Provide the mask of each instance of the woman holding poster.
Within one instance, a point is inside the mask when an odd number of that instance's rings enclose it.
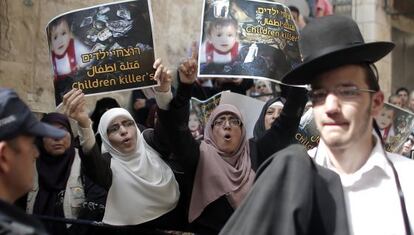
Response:
[[[246,136],[246,124],[242,115],[238,108],[230,104],[220,104],[211,112],[204,130],[204,139],[200,142],[193,137],[187,123],[190,114],[189,109],[192,86],[196,79],[197,64],[196,59],[197,55],[194,44],[192,57],[180,65],[179,70],[180,80],[176,95],[173,99],[170,92],[158,93],[157,103],[160,108],[158,113],[159,121],[170,139],[172,152],[183,166],[186,177],[189,182],[189,199],[188,220],[193,232],[203,234],[217,234],[237,207],[239,207],[252,186],[257,168],[257,158],[265,159],[278,149],[267,147],[266,151],[262,151],[263,156],[251,155],[249,142]],[[268,140],[271,137],[264,137],[259,141]],[[278,128],[272,128],[269,132],[274,132]]]
[[[183,228],[181,208],[179,201],[180,195],[180,190],[174,173],[159,152],[163,151],[156,146],[162,146],[162,140],[158,138],[157,129],[140,132],[131,114],[123,108],[111,108],[103,114],[99,122],[98,131],[102,139],[102,150],[97,146],[92,128],[92,124],[84,107],[85,102],[84,95],[81,90],[73,89],[64,96],[63,103],[65,112],[72,118],[78,122],[80,139],[85,156],[81,158],[83,164],[89,177],[108,191],[108,196],[102,221],[107,224],[116,226],[135,225],[143,225],[144,227],[179,230]]]

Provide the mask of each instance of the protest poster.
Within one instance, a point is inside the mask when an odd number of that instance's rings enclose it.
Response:
[[[249,90],[248,94],[250,97],[258,99],[265,102],[271,99],[281,93],[281,89],[279,84],[275,83],[271,83],[270,81],[261,79],[262,80],[254,80],[254,87],[253,87]]]
[[[405,141],[406,141],[414,127],[414,114],[406,110],[392,104],[388,103],[384,103],[384,106],[380,113],[375,117],[382,136],[381,136],[385,144],[385,151],[399,153]]]
[[[153,79],[155,71],[152,66],[154,59],[154,50],[151,8],[149,0],[135,0],[104,4],[68,12],[54,18],[46,25],[46,30],[53,73],[56,107],[61,103],[63,95],[73,88],[80,88],[87,95],[149,87],[157,85],[157,82]]]
[[[381,136],[384,142],[386,151],[396,153],[400,153],[403,145],[409,136],[414,127],[414,114],[406,110],[389,103],[384,103],[384,107],[381,111],[375,118],[381,133]],[[308,149],[310,149],[317,146],[319,142],[320,136],[315,124],[312,112],[312,107],[302,116],[298,130],[295,136],[295,140],[299,143],[303,145]]]
[[[224,92],[221,97],[220,104],[231,104],[235,106],[239,109],[243,116],[244,121],[244,125],[246,129],[246,135],[248,139],[253,138],[253,133],[254,127],[260,115],[262,109],[265,103],[263,101],[247,96],[236,93],[230,92]]]
[[[267,1],[253,0],[204,0],[202,21],[201,24],[202,29],[199,48],[198,71],[198,77],[216,77],[239,78],[265,79],[274,82],[280,82],[282,76],[301,62],[301,57],[298,42],[299,37],[297,29],[289,9],[285,6],[279,3]]]
[[[190,103],[190,110],[189,121],[188,126],[192,134],[195,139],[199,140],[203,139],[204,133],[204,128],[207,122],[211,112],[213,111],[215,107],[219,105],[222,95],[230,91],[223,91],[216,94],[205,100],[200,100],[194,97],[191,98]]]
[[[300,122],[297,133],[295,135],[295,141],[300,144],[304,145],[308,150],[313,148],[317,146],[319,142],[320,137],[314,120],[313,112],[312,108],[309,108],[302,116]]]

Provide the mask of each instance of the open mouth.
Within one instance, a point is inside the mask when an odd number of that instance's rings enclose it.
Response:
[[[231,139],[231,135],[230,134],[226,134],[225,133],[224,138],[226,141],[230,141]]]
[[[122,141],[125,145],[126,144],[130,143],[131,138],[130,140],[130,138],[127,138]]]

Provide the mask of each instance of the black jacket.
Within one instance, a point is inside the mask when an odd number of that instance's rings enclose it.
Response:
[[[251,191],[242,205],[238,208],[220,233],[224,235],[265,235],[269,234],[298,235],[348,235],[349,231],[342,185],[339,176],[335,173],[314,163],[307,154],[303,146],[295,144],[275,154],[265,162],[258,172],[257,179]]]
[[[40,222],[33,218],[33,217],[26,214],[21,209],[9,204],[2,200],[0,200],[0,234],[9,235],[47,235],[46,231]]]

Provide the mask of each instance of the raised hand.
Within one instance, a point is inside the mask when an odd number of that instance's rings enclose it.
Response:
[[[197,46],[195,42],[192,43],[191,53],[191,57],[187,59],[180,64],[178,68],[180,79],[181,82],[187,84],[191,84],[195,82],[197,77],[197,67],[198,51]]]
[[[160,85],[160,86],[153,88],[158,92],[166,92],[170,91],[170,89],[172,81],[171,71],[166,68],[162,63],[162,60],[159,58],[154,62],[153,67],[156,71],[154,77],[155,80],[159,81]]]
[[[89,127],[91,121],[87,112],[86,111],[85,106],[86,102],[82,90],[74,88],[63,96],[63,106],[64,114],[73,119],[77,121],[80,126],[84,128]]]

